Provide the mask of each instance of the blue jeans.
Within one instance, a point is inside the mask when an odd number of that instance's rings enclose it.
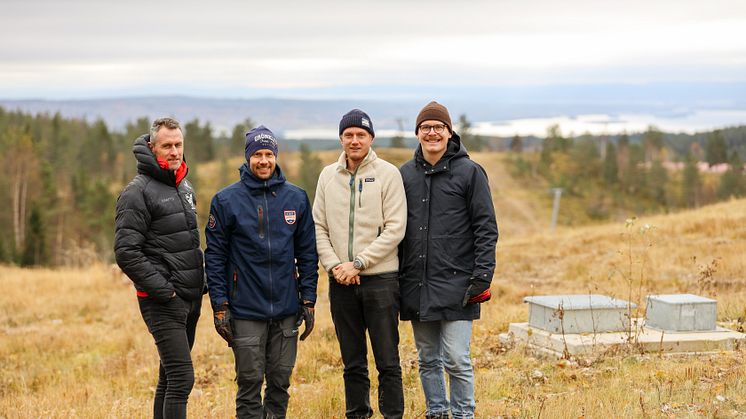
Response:
[[[470,355],[470,340],[472,332],[472,320],[454,321],[440,321],[422,322],[413,320],[412,325],[419,361],[419,372],[427,407],[426,416],[436,416],[448,413],[449,408],[454,419],[459,418],[473,418],[475,409],[474,388],[474,375]],[[449,376],[450,398],[450,404],[445,390],[444,367]]]

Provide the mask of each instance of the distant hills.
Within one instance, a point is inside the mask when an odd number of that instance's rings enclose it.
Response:
[[[448,106],[454,119],[465,113],[471,121],[494,121],[566,115],[592,114],[643,113],[669,117],[687,114],[697,110],[746,110],[746,83],[658,83],[653,84],[634,84],[528,86],[406,87],[396,86],[372,87],[358,96],[341,88],[304,92],[301,98],[251,98],[247,99],[176,96],[127,97],[60,100],[26,99],[0,99],[0,106],[11,111],[17,109],[33,113],[46,112],[51,113],[60,112],[63,117],[84,118],[90,121],[101,118],[113,129],[121,129],[127,122],[143,116],[152,118],[163,115],[171,115],[185,121],[197,118],[202,121],[209,121],[218,132],[230,130],[234,125],[248,118],[271,127],[281,133],[287,130],[310,129],[334,129],[341,115],[352,108],[362,108],[372,116],[376,129],[396,129],[400,118],[406,131],[413,127],[415,115],[428,100],[437,99]],[[363,96],[366,99],[337,99]]]

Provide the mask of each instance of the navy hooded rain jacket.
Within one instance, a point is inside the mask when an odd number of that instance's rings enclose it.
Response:
[[[229,302],[231,313],[235,318],[251,320],[264,320],[281,319],[298,313],[300,299],[315,302],[316,296],[318,258],[315,245],[315,229],[309,200],[304,190],[286,181],[278,164],[271,179],[264,181],[256,178],[245,163],[240,169],[241,180],[219,191],[212,200],[209,219],[205,230],[207,243],[205,252],[206,270],[212,307]]]

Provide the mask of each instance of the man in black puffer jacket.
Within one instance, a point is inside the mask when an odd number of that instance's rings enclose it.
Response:
[[[160,357],[159,378],[155,393],[154,418],[185,418],[188,397],[194,384],[194,372],[190,352],[194,342],[196,325],[200,314],[202,297],[205,287],[203,260],[197,222],[194,190],[186,179],[187,167],[183,157],[184,140],[179,123],[170,117],[155,120],[149,133],[136,139],[133,149],[137,162],[138,175],[125,187],[117,201],[116,212],[115,255],[118,265],[134,283],[142,316],[155,341]]]

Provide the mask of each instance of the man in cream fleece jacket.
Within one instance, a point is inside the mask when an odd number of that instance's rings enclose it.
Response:
[[[398,327],[399,304],[398,261],[397,247],[404,235],[407,215],[406,201],[401,174],[395,166],[377,157],[371,147],[375,135],[372,122],[366,113],[358,109],[353,109],[342,117],[339,126],[339,134],[343,150],[337,162],[324,168],[319,178],[313,208],[319,258],[330,279],[329,296],[332,316],[343,360],[347,418],[367,418],[374,414],[369,401],[370,383],[368,376],[366,329],[369,333],[377,370],[379,374],[378,407],[384,418],[402,418],[404,409],[401,371],[398,349],[399,340]]]

